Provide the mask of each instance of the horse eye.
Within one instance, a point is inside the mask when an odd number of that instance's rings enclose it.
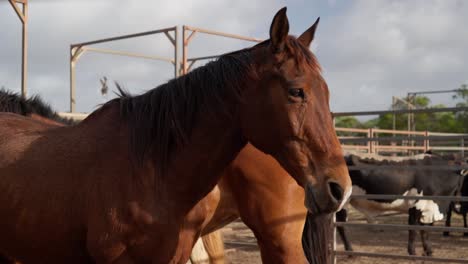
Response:
[[[289,95],[295,97],[302,97],[300,98],[304,99],[304,92],[302,88],[290,88],[288,91]]]

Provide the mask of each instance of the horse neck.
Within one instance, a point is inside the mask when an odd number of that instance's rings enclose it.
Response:
[[[198,201],[209,193],[217,183],[221,176],[223,171],[235,158],[242,148],[246,145],[247,141],[242,135],[238,116],[234,116],[233,119],[220,119],[203,118],[195,128],[189,142],[185,148],[175,153],[174,158],[171,163],[167,180],[168,186],[177,186],[177,190],[173,194],[173,199],[178,200],[180,204],[185,204],[187,210],[193,207]]]

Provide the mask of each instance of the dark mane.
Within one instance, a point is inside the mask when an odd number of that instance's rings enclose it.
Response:
[[[0,112],[9,112],[27,116],[32,114],[36,114],[45,118],[47,118],[63,124],[70,125],[76,123],[71,119],[63,118],[59,116],[56,112],[52,110],[50,106],[41,99],[40,96],[36,95],[32,98],[26,99],[22,97],[16,93],[1,89],[0,92]]]
[[[133,96],[119,88],[120,98],[113,100],[119,102],[121,111],[121,118],[128,123],[130,134],[130,142],[133,154],[138,162],[141,162],[150,155],[154,155],[163,175],[167,168],[169,159],[173,150],[187,143],[198,118],[202,115],[212,118],[232,118],[235,109],[228,109],[225,104],[240,101],[240,93],[247,80],[254,78],[253,58],[250,49],[223,55],[218,59],[192,71],[186,75],[172,80],[141,95]]]
[[[170,157],[174,149],[184,146],[188,141],[194,126],[201,114],[213,119],[231,119],[236,109],[228,109],[225,105],[238,102],[241,97],[242,87],[246,85],[248,80],[253,80],[257,79],[252,50],[269,44],[268,40],[249,48],[224,54],[216,60],[194,70],[184,76],[171,80],[167,83],[159,86],[141,95],[133,96],[119,88],[119,98],[108,103],[119,101],[120,106],[121,118],[128,123],[130,134],[130,141],[132,154],[140,164],[150,155],[155,157],[162,174],[166,171]],[[293,37],[289,37],[287,43],[290,53],[294,55],[298,63],[305,63],[311,67],[320,75],[320,67],[314,55]]]

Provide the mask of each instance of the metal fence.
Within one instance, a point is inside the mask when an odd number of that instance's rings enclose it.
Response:
[[[183,24],[182,29],[182,38],[179,44],[179,27],[177,26],[149,31],[117,36],[73,44],[70,45],[70,57],[69,61],[70,65],[70,112],[74,114],[76,107],[76,89],[75,82],[76,76],[75,69],[79,59],[85,52],[89,52],[102,53],[114,55],[131,57],[169,62],[174,65],[174,77],[176,77],[189,72],[194,64],[198,61],[213,59],[219,57],[219,55],[213,55],[189,58],[188,48],[191,41],[197,34],[203,34],[253,42],[257,43],[262,40],[248,37],[189,26]],[[172,58],[124,51],[120,51],[93,47],[93,45],[151,35],[164,34],[174,47],[174,54]],[[179,61],[179,46],[182,50],[182,57]]]
[[[397,155],[418,151],[423,152],[431,149],[436,151],[447,152],[457,151],[463,157],[468,149],[465,144],[468,139],[468,134],[439,133],[424,131],[420,132],[416,131],[400,131],[377,129],[362,129],[336,128],[338,133],[353,133],[353,136],[343,136],[340,140],[344,149],[357,151],[367,153],[381,153]],[[358,256],[376,258],[387,258],[405,260],[452,263],[468,263],[468,259],[446,258],[377,253],[378,252],[347,251],[337,250],[336,231],[336,227],[341,226],[351,228],[374,228],[396,230],[416,230],[439,231],[455,231],[468,232],[468,228],[432,226],[419,226],[399,224],[378,224],[356,223],[351,222],[339,223],[334,221],[335,228],[333,233],[334,239],[332,247],[332,264],[337,263],[337,256],[342,255]],[[448,196],[413,196],[368,194],[366,195],[352,195],[350,199],[368,199],[391,200],[397,199],[412,200],[439,200],[463,202],[468,202],[468,197]],[[334,113],[334,116],[345,116],[376,115],[391,113],[401,114],[408,113],[449,112],[467,111],[468,107],[462,107],[458,108],[418,109],[409,110],[387,111],[375,111],[340,113]],[[414,166],[409,165],[403,167],[407,169],[455,170],[464,169],[468,169],[468,166],[465,164],[461,166],[422,165]],[[377,167],[370,165],[360,165],[358,166],[350,166],[349,170],[370,169],[387,169],[402,168],[402,166],[394,165],[381,165]],[[457,145],[432,147],[430,145],[438,141],[455,141]],[[392,135],[379,138],[379,134]],[[383,239],[383,245],[386,245]]]

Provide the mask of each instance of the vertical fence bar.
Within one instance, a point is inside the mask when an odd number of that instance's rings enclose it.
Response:
[[[8,0],[12,7],[16,13],[22,24],[22,47],[21,54],[22,52],[21,75],[21,96],[26,99],[27,95],[27,70],[28,52],[27,54],[28,46],[28,0]],[[18,8],[18,4],[22,4],[22,8]]]
[[[368,140],[368,149],[369,153],[374,153],[374,143],[371,139],[369,142]],[[368,134],[368,138],[372,139],[374,134],[373,130],[374,129],[370,128]]]
[[[188,67],[187,64],[187,58],[188,46],[187,48],[188,43],[186,43],[187,34],[187,30],[185,25],[183,25],[182,34],[182,71],[182,75],[185,75],[187,72]]]
[[[333,226],[332,241],[331,258],[331,264],[336,264],[337,262],[337,258],[336,254],[337,248],[336,224],[336,213],[334,213],[333,216]]]
[[[70,48],[70,111],[71,113],[75,112],[75,58],[76,48],[72,46]]]
[[[429,149],[429,139],[425,139],[424,142],[424,152],[427,152]],[[424,132],[424,136],[427,137],[428,137],[429,133],[427,130]]]
[[[463,137],[461,140],[461,155],[463,159],[465,156],[465,145]]]
[[[371,147],[370,145],[371,141],[367,141],[367,152],[370,153],[371,153]],[[371,128],[369,128],[367,134],[367,138],[370,138],[371,132]]]
[[[24,19],[22,29],[22,95],[25,99],[27,96],[27,79],[28,51],[28,1],[24,1],[23,6],[23,15]]]
[[[178,37],[179,26],[176,26],[174,32],[174,37],[175,41],[174,48],[174,67],[175,71],[174,76],[176,78],[180,75],[180,71],[179,54],[179,35]]]

